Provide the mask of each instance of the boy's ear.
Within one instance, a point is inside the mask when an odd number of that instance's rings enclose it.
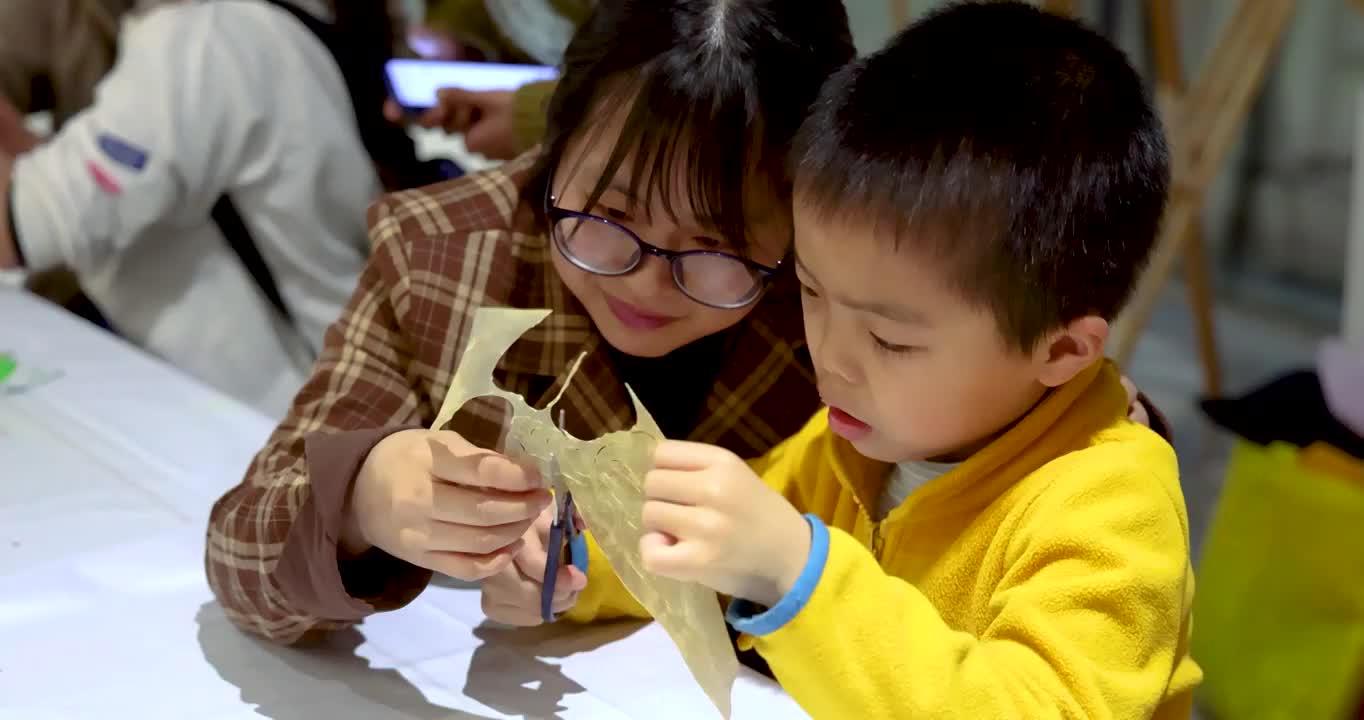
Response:
[[[1048,387],[1057,387],[1064,384],[1091,365],[1103,355],[1110,328],[1108,322],[1100,316],[1089,315],[1077,319],[1054,332],[1040,344],[1036,352],[1039,365],[1038,381]]]

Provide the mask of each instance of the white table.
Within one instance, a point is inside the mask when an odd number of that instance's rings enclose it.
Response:
[[[558,626],[526,632],[485,627],[476,591],[433,586],[408,608],[372,618],[355,631],[335,635],[325,646],[306,649],[278,648],[242,633],[228,623],[206,587],[202,566],[203,529],[209,505],[233,483],[271,428],[271,422],[60,310],[21,292],[0,290],[0,346],[24,364],[60,369],[60,378],[19,395],[0,395],[0,720],[272,718],[276,720],[422,718],[701,718],[717,716],[688,674],[673,644],[657,625]],[[805,717],[773,683],[745,672],[734,692],[735,718]]]

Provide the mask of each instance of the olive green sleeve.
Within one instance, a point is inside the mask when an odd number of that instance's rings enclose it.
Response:
[[[595,4],[592,0],[551,0],[552,4],[561,15],[573,23],[575,27],[580,26],[590,14]]]
[[[483,0],[427,0],[425,24],[432,30],[448,34],[457,41],[478,50],[491,60],[524,62],[523,54],[504,39],[485,7]]]
[[[535,61],[505,36],[486,9],[485,0],[427,0],[425,24],[433,30],[446,33],[461,42],[479,50],[490,60],[499,62],[530,63]],[[591,0],[549,0],[554,11],[577,27],[583,22],[590,13],[594,4]]]
[[[546,113],[549,100],[558,82],[551,80],[525,84],[516,91],[513,103],[513,131],[518,153],[523,152],[542,142],[546,127]]]

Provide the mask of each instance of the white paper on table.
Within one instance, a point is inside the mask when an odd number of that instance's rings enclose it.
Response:
[[[0,718],[204,719],[341,720],[469,720],[551,716],[565,719],[688,718],[713,715],[713,706],[695,683],[666,632],[652,623],[623,636],[619,628],[568,624],[506,635],[482,626],[478,591],[433,587],[404,610],[374,616],[356,631],[342,632],[321,648],[280,648],[242,632],[228,622],[204,583],[201,528],[187,528],[67,557],[63,561],[0,576]],[[805,717],[774,685],[744,670],[734,688],[734,717],[755,719]]]
[[[275,422],[148,355],[112,335],[26,292],[0,292],[0,347],[13,354],[19,365],[49,368],[62,373],[57,379],[11,398],[0,397],[0,414],[35,413],[83,442],[108,449],[108,453],[157,469],[165,497],[178,505],[203,509],[240,479],[253,454],[262,447]]]
[[[0,397],[0,575],[51,561],[94,548],[118,544],[191,523],[194,515],[207,515],[207,503],[196,498],[177,502],[169,489],[176,483],[159,467],[142,462],[119,447],[102,442],[99,434],[74,431],[62,417],[30,397]]]

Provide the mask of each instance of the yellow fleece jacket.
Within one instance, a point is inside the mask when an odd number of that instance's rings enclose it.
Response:
[[[1173,450],[1153,432],[1126,420],[1126,397],[1113,366],[1101,362],[1050,395],[1004,435],[949,473],[923,486],[879,523],[868,515],[888,474],[886,465],[867,460],[829,430],[824,412],[754,467],[800,511],[815,514],[829,526],[829,551],[821,577],[804,607],[785,625],[762,637],[743,637],[740,645],[758,649],[783,687],[815,718],[1187,718],[1201,673],[1189,655],[1193,585],[1186,513]],[[594,546],[588,585],[569,617],[578,620],[643,614]]]

